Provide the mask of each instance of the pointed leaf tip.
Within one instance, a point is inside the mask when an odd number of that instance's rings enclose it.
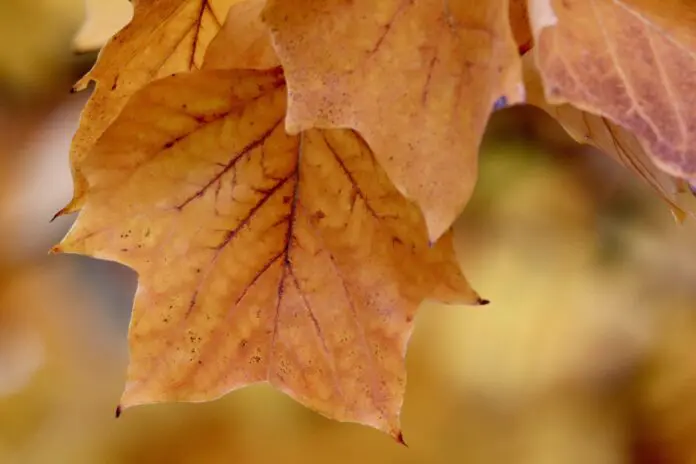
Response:
[[[397,434],[394,437],[394,438],[399,444],[405,446],[403,447],[409,448],[408,444],[405,441],[402,431],[399,430]]]
[[[433,211],[428,205],[422,204],[418,204],[423,214],[425,219],[429,242],[432,246],[437,243],[441,236],[443,236],[451,227],[457,217],[457,214],[452,214],[445,218],[441,217],[438,211]]]
[[[51,218],[49,221],[49,223],[51,223],[55,221],[58,218],[64,215],[69,213],[69,211],[67,211],[69,205],[68,205],[55,213]]]

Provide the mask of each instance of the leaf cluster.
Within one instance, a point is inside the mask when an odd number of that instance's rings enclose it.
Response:
[[[578,142],[593,144],[644,178],[682,219],[686,214],[680,195],[696,175],[696,58],[696,7],[679,0],[485,0],[481,1],[389,0],[135,0],[133,20],[105,44],[93,69],[75,85],[77,91],[97,82],[70,149],[75,189],[73,200],[58,215],[80,211],[77,222],[54,251],[80,253],[124,263],[139,272],[139,282],[129,334],[131,360],[120,408],[156,401],[207,401],[248,384],[264,381],[331,418],[374,426],[401,440],[399,417],[405,386],[404,358],[417,307],[424,299],[485,305],[461,273],[453,250],[450,227],[470,198],[476,181],[478,148],[489,117],[496,108],[526,102],[540,107],[556,118]]]

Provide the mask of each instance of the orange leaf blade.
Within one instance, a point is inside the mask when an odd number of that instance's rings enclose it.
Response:
[[[131,359],[122,407],[161,401],[205,401],[249,384],[266,381],[306,405],[336,420],[362,422],[400,437],[399,415],[405,387],[404,356],[416,309],[425,297],[472,303],[482,302],[458,270],[449,234],[430,248],[420,212],[394,189],[363,141],[352,130],[312,131],[289,137],[282,128],[286,97],[282,73],[277,69],[266,71],[201,71],[155,81],[136,93],[82,164],[89,188],[84,209],[60,247],[62,251],[83,253],[124,263],[137,271],[140,278],[129,335]]]

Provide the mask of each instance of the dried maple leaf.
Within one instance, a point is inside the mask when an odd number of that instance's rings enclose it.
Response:
[[[580,110],[569,104],[552,105],[545,98],[540,76],[531,55],[523,57],[525,83],[527,94],[527,102],[542,109],[557,120],[573,139],[580,143],[592,145],[608,155],[632,171],[646,182],[667,202],[676,218],[681,222],[686,216],[685,210],[692,209],[682,201],[680,193],[685,190],[684,182],[660,170],[653,162],[634,135],[625,129],[611,122],[605,117],[599,116]]]
[[[130,331],[130,363],[122,407],[161,401],[200,401],[213,399],[244,385],[266,381],[315,410],[338,420],[362,422],[400,437],[399,416],[405,385],[404,355],[418,304],[430,297],[449,302],[483,303],[459,272],[449,233],[431,248],[420,211],[396,191],[361,138],[352,130],[309,130],[296,137],[285,134],[286,90],[282,71],[278,68],[264,71],[204,70],[154,81],[135,94],[80,165],[89,186],[84,207],[70,233],[53,251],[81,253],[126,264],[140,273]]]
[[[76,91],[85,89],[91,81],[96,81],[96,87],[82,114],[79,128],[74,136],[70,152],[74,183],[73,200],[56,215],[74,212],[81,208],[87,186],[80,170],[81,161],[98,138],[115,118],[133,93],[152,80],[178,72],[200,68],[206,48],[218,31],[229,7],[240,0],[134,0],[133,20],[106,44],[92,70],[83,77],[74,87]]]
[[[464,1],[406,0],[354,0],[299,0],[295,1],[269,0],[263,15],[274,37],[274,43],[287,76],[289,97],[286,127],[292,134],[313,127],[351,127],[361,133],[398,189],[417,202],[425,216],[430,236],[433,241],[449,228],[468,200],[473,190],[477,173],[477,158],[480,140],[495,102],[502,97],[509,103],[521,101],[523,93],[517,47],[510,28],[507,0]]]
[[[629,130],[638,137],[655,163],[670,174],[688,179],[696,177],[696,44],[696,3],[683,0],[667,0],[659,2],[652,0],[530,0],[537,8],[532,11],[531,20],[537,34],[537,60],[543,80],[547,98],[552,104],[570,103],[582,110],[599,115]]]

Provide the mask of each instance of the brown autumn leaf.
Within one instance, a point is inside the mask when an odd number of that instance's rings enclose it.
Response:
[[[531,13],[531,20],[537,35],[536,57],[544,84],[547,99],[553,104],[570,103],[582,110],[599,115],[629,130],[641,141],[647,152],[659,167],[672,175],[688,179],[696,178],[696,81],[693,77],[696,73],[696,3],[684,0],[667,0],[658,2],[653,0],[530,0],[530,5],[538,8]]]
[[[241,0],[134,0],[133,20],[112,38],[105,46],[92,70],[74,85],[74,90],[78,91],[86,88],[92,80],[96,82],[96,87],[81,116],[80,126],[74,136],[70,152],[74,183],[73,200],[58,215],[74,212],[81,208],[87,187],[84,177],[80,171],[81,162],[98,138],[114,120],[132,94],[152,80],[178,72],[200,68],[207,46],[219,30],[230,5]]]
[[[396,191],[364,142],[355,132],[344,130],[308,130],[295,137],[285,134],[286,88],[281,69],[261,70],[204,70],[157,80],[136,93],[80,165],[89,186],[84,206],[73,228],[55,251],[87,254],[127,265],[138,271],[139,279],[130,330],[130,365],[121,407],[153,402],[211,400],[239,387],[265,381],[330,418],[365,423],[400,438],[399,414],[405,389],[405,352],[417,307],[425,298],[483,304],[460,273],[448,233],[431,248],[420,211]]]
[[[531,53],[523,57],[524,77],[528,103],[542,109],[557,120],[573,139],[582,144],[590,144],[620,163],[646,182],[667,202],[678,221],[685,220],[687,210],[692,209],[683,202],[680,193],[686,189],[683,180],[675,178],[659,169],[652,161],[636,137],[628,131],[605,118],[580,110],[569,104],[553,105],[545,99],[541,78]]]
[[[344,0],[269,0],[263,14],[274,37],[274,43],[287,76],[289,97],[286,127],[293,134],[309,128],[349,127],[361,133],[398,189],[418,204],[425,216],[431,240],[435,240],[449,228],[471,196],[477,175],[477,158],[480,141],[495,102],[502,98],[509,103],[521,101],[524,96],[518,51],[510,26],[507,0],[463,1],[444,2],[433,0],[400,1]]]

